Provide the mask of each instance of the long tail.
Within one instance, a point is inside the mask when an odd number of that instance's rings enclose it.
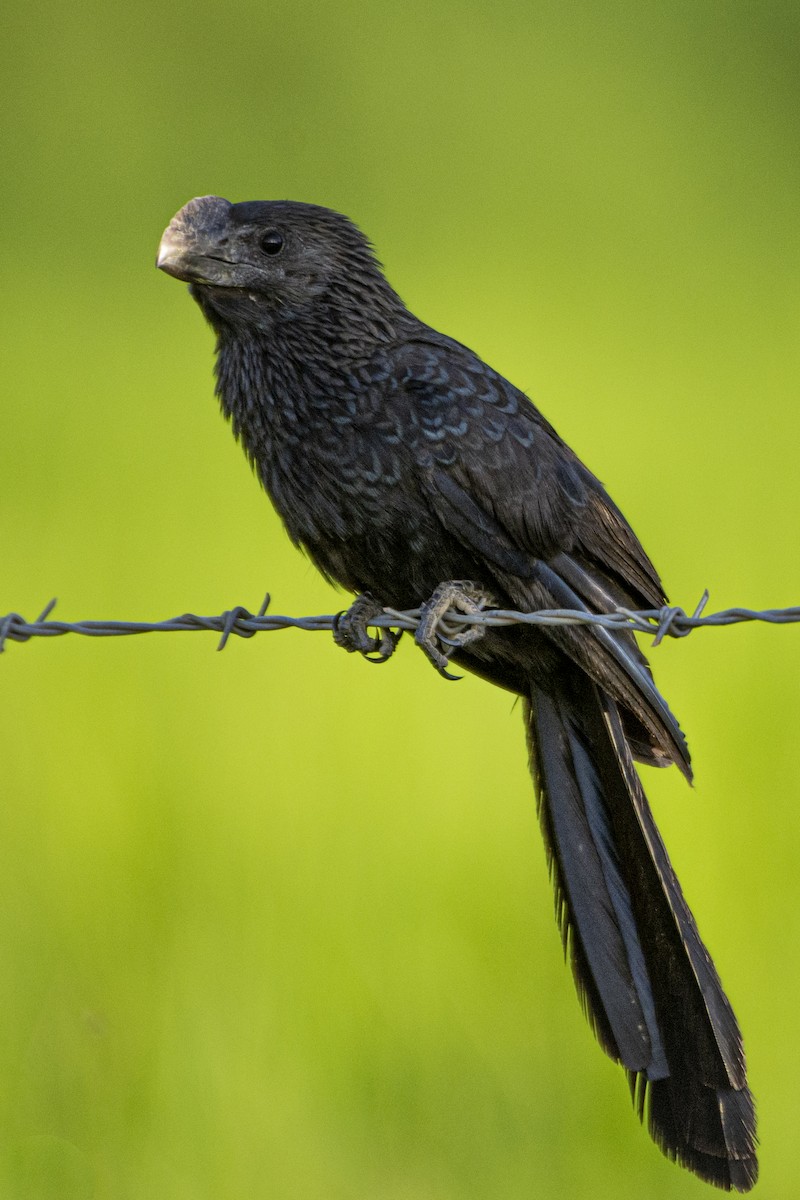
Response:
[[[554,694],[533,686],[526,718],[540,817],[556,891],[557,916],[579,993],[593,1028],[605,1051],[628,1070],[635,1106],[663,1153],[723,1189],[750,1190],[757,1177],[754,1103],[747,1085],[742,1041],[736,1019],[682,893],[635,770],[616,704],[577,668],[559,677]]]

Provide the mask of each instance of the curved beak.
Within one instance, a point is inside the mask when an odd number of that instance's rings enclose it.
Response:
[[[228,214],[232,204],[216,195],[193,199],[175,215],[164,232],[159,247],[156,262],[157,268],[174,277],[184,281],[224,286],[231,282],[236,263],[226,256],[229,238]]]

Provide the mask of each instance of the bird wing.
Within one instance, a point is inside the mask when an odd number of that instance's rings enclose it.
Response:
[[[458,343],[437,336],[403,345],[395,364],[395,378],[404,395],[407,443],[414,457],[422,489],[445,529],[489,566],[502,592],[522,608],[566,608],[595,612],[610,608],[659,606],[665,601],[658,576],[632,530],[599,483],[522,393]],[[689,776],[689,754],[679,726],[653,682],[647,663],[632,638],[597,626],[548,627],[548,635],[645,726],[651,744],[662,749],[663,761],[676,761]]]
[[[464,519],[478,522],[477,511],[456,498],[456,487],[490,510],[489,514],[505,533],[504,541],[527,556],[547,559],[564,550],[586,570],[603,576],[608,590],[643,607],[663,605],[665,598],[659,576],[626,520],[600,484],[523,393],[459,343],[435,334],[430,341],[409,341],[399,350],[395,366],[398,382],[411,400],[409,416],[415,435],[418,465],[438,475],[452,503],[462,503]]]

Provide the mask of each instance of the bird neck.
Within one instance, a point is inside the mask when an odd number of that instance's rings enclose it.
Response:
[[[232,430],[270,491],[264,469],[269,462],[290,458],[302,443],[303,429],[320,420],[335,419],[336,410],[356,404],[358,366],[369,360],[395,335],[394,327],[387,318],[360,325],[351,321],[340,321],[317,307],[312,319],[303,320],[300,313],[289,314],[284,308],[273,310],[269,320],[258,327],[217,326],[216,389],[224,415],[231,421]]]
[[[244,418],[253,404],[278,409],[301,418],[318,401],[326,405],[352,391],[353,372],[388,346],[400,340],[414,319],[388,284],[381,277],[379,289],[365,281],[362,287],[350,279],[340,294],[332,286],[310,304],[296,304],[286,301],[260,309],[256,320],[231,322],[214,319],[217,314],[208,314],[217,332],[217,389],[224,411],[236,421],[237,416]]]

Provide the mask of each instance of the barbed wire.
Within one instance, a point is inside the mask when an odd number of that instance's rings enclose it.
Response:
[[[611,630],[634,632],[652,636],[656,646],[667,636],[682,637],[699,627],[724,626],[755,621],[776,624],[800,623],[800,607],[763,610],[733,608],[703,615],[709,596],[707,589],[690,615],[681,606],[666,606],[658,609],[632,610],[621,608],[602,613],[565,609],[550,609],[527,612],[490,608],[467,615],[451,608],[438,623],[437,634],[446,644],[470,626],[498,628],[519,624],[546,626],[595,625]],[[213,617],[187,613],[166,620],[151,622],[112,620],[90,620],[67,622],[49,619],[57,600],[50,602],[35,621],[29,622],[16,611],[0,617],[0,653],[8,642],[25,642],[36,637],[54,637],[72,634],[96,637],[115,637],[157,632],[216,632],[221,634],[217,649],[222,650],[231,636],[251,637],[258,633],[293,628],[317,632],[333,631],[337,614],[297,617],[267,613],[271,598],[268,593],[256,614],[240,605]],[[368,622],[370,628],[414,631],[420,623],[421,609],[401,611],[385,608],[382,613]]]

